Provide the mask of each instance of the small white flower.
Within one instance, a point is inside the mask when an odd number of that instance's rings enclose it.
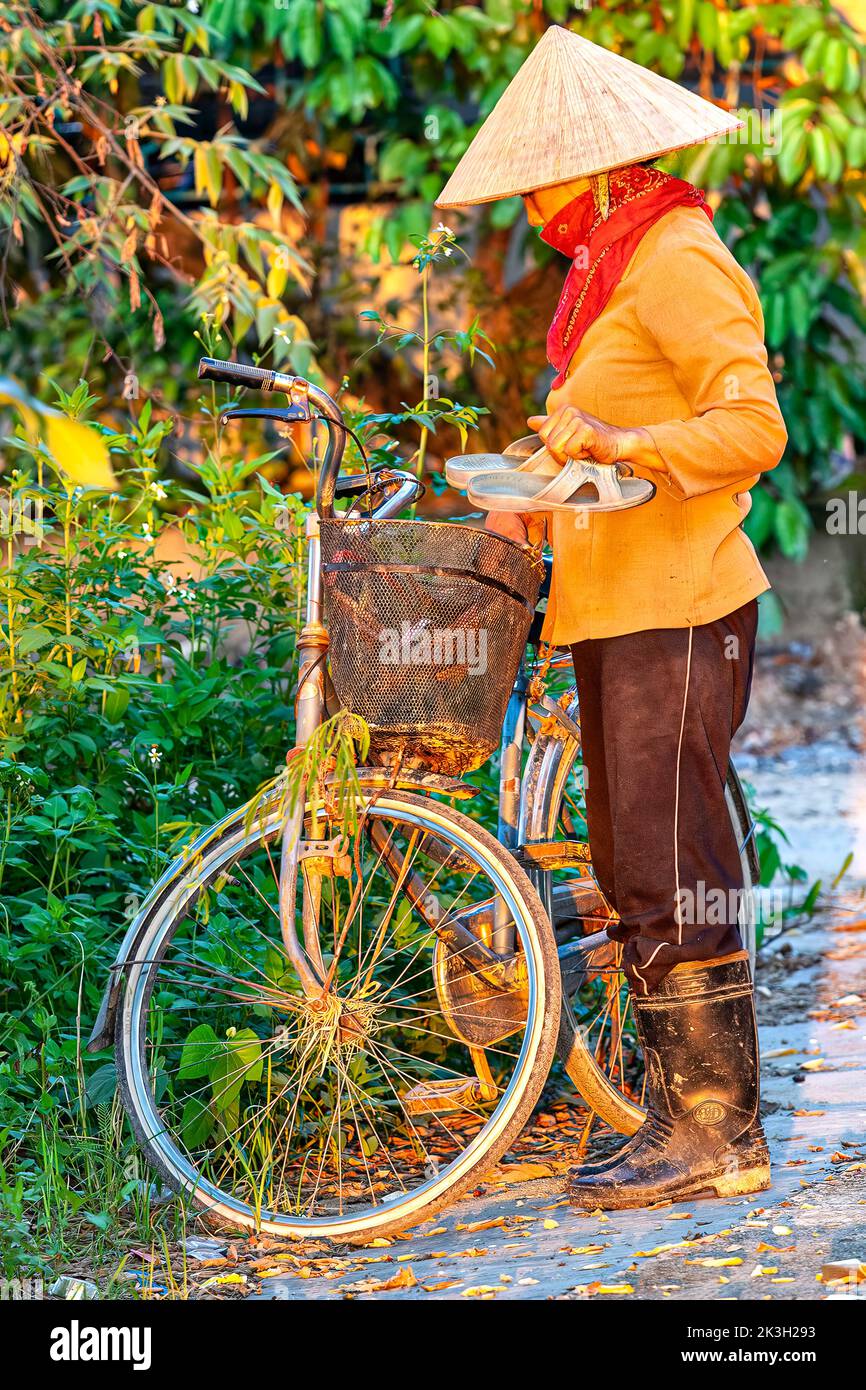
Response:
[[[441,222],[438,225],[436,230],[444,234],[449,235],[453,235],[452,229]]]
[[[152,482],[148,489],[152,496],[158,500],[163,500],[168,496],[166,491],[158,482]]]
[[[150,761],[153,767],[158,767],[162,760],[162,753],[156,744],[150,746],[148,754],[149,761]]]

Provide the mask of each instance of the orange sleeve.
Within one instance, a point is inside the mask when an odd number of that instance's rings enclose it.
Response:
[[[747,480],[778,465],[788,437],[776,396],[763,339],[763,318],[757,294],[741,272],[721,242],[715,247],[700,238],[685,236],[669,241],[643,270],[636,306],[639,320],[673,370],[675,380],[692,413],[690,417],[646,426],[665,465],[664,483],[681,499]]]

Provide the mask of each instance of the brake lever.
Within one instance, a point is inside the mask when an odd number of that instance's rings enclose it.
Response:
[[[285,378],[288,385],[287,393],[291,401],[287,407],[229,408],[222,411],[219,417],[220,426],[232,420],[255,418],[274,420],[285,424],[311,421],[312,417],[309,399],[309,384],[303,377]]]
[[[222,411],[219,416],[219,425],[223,426],[233,421],[245,419],[265,419],[287,424],[301,422],[308,422],[312,419],[309,405],[298,402],[284,408],[274,407],[244,408],[228,408]]]

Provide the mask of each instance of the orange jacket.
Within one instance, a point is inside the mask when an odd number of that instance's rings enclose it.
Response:
[[[667,471],[643,473],[658,485],[655,498],[640,508],[613,514],[555,514],[546,518],[554,556],[553,580],[544,637],[559,645],[653,628],[683,627],[706,623],[728,614],[770,587],[742,523],[750,508],[749,488],[781,459],[787,438],[763,344],[763,317],[756,290],[699,208],[676,208],[659,220],[644,237],[603,312],[586,333],[570,365],[566,383],[548,396],[547,411],[569,402],[616,426],[648,428]],[[538,534],[536,515],[529,535]]]

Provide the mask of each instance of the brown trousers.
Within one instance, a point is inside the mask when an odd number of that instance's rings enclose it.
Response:
[[[594,869],[601,889],[621,920],[609,933],[624,944],[623,967],[633,987],[641,994],[652,992],[675,964],[728,955],[743,949],[736,922],[743,886],[741,859],[724,796],[731,740],[746,714],[751,684],[757,623],[757,603],[754,599],[726,617],[694,628],[653,630],[577,643],[572,649],[579,698],[589,838]]]

